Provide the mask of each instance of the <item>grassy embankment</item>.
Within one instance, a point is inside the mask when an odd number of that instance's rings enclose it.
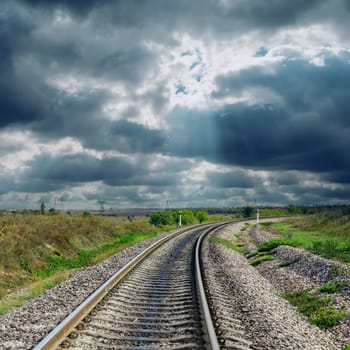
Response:
[[[350,214],[346,212],[336,211],[320,212],[315,215],[287,221],[283,222],[267,223],[260,223],[267,228],[272,227],[282,233],[282,237],[271,240],[259,246],[256,252],[270,252],[281,244],[305,248],[313,253],[326,258],[348,263],[350,263]],[[322,294],[332,294],[342,291],[340,290],[349,283],[344,281],[328,283],[320,287],[318,293],[303,290],[295,292],[284,293],[282,296],[288,300],[303,314],[308,317],[309,321],[322,329],[326,329],[334,327],[347,317],[349,311],[343,308],[338,309],[332,303],[332,298],[328,297],[323,297]],[[344,272],[334,268],[330,272],[330,279]],[[280,267],[287,266],[287,263],[278,265]],[[344,350],[350,345],[346,344]]]
[[[350,262],[350,214],[336,211],[334,212],[325,212],[310,216],[306,216],[298,219],[271,223],[260,223],[267,228],[271,226],[281,233],[283,237],[274,239],[259,247],[260,251],[261,249],[270,250],[282,244],[298,247],[302,247],[316,254],[326,258],[337,260],[348,263]]]
[[[14,214],[2,214],[0,218],[0,314],[4,314],[9,310],[42,293],[45,289],[53,287],[68,278],[75,269],[94,264],[110,256],[126,247],[170,230],[175,227],[155,228],[145,220],[136,220],[132,222],[125,220],[96,217],[72,216],[61,214],[52,215]]]
[[[297,219],[289,220],[281,222],[261,222],[260,225],[275,233],[280,232],[281,236],[266,242],[258,246],[256,251],[249,252],[244,248],[245,244],[245,240],[243,232],[252,225],[247,224],[241,229],[241,233],[235,233],[230,241],[217,237],[213,237],[209,240],[223,244],[229,248],[245,254],[248,259],[253,258],[250,262],[251,265],[257,265],[265,261],[275,259],[274,254],[275,248],[280,245],[289,245],[295,247],[302,247],[314,253],[323,257],[348,263],[350,263],[350,216],[348,208],[345,208],[345,212],[341,209],[330,211],[319,212],[310,216],[304,216]],[[303,314],[308,318],[310,322],[322,329],[332,328],[347,317],[349,311],[343,308],[337,309],[333,303],[331,297],[324,297],[324,293],[330,295],[341,291],[348,283],[344,281],[330,282],[320,287],[317,293],[307,290],[303,290],[296,292],[292,292],[284,293],[282,296],[291,302]],[[333,268],[330,272],[330,279],[344,273],[341,268]],[[294,264],[297,260],[279,264],[279,268],[285,267]],[[345,344],[343,349],[350,349],[350,344]]]

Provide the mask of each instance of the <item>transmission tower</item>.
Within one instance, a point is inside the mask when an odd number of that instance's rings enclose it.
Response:
[[[105,208],[104,207],[105,201],[101,200],[97,202],[100,204],[100,211],[99,209],[100,214],[104,213],[105,212]]]

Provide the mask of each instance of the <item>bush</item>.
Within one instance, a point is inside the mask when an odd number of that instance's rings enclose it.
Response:
[[[321,307],[314,311],[310,313],[310,321],[311,323],[316,325],[320,328],[322,329],[326,329],[331,328],[339,324],[342,320],[346,318],[348,311],[344,309],[340,310],[337,310],[335,306],[331,305],[332,306]]]
[[[202,223],[208,221],[208,213],[205,211],[195,211],[195,213],[194,213],[196,218],[197,218],[199,223]]]
[[[246,206],[243,210],[243,216],[246,217],[251,217],[254,211],[254,209],[252,207],[248,206]]]
[[[150,219],[149,219],[151,224],[157,226],[162,226],[171,225],[175,224],[176,220],[175,216],[173,211],[161,211],[150,214]]]

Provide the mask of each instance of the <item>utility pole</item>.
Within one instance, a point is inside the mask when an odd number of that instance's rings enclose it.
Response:
[[[181,228],[182,224],[182,212],[180,209],[179,214],[179,222],[178,227]]]

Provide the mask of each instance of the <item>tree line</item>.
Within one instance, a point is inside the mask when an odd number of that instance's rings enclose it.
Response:
[[[179,218],[180,214],[179,210],[170,210],[168,211],[158,211],[150,214],[149,222],[156,226],[164,226],[178,224],[179,222]],[[203,210],[193,210],[185,209],[181,211],[181,221],[183,225],[187,225],[204,222],[208,220],[208,213]]]

